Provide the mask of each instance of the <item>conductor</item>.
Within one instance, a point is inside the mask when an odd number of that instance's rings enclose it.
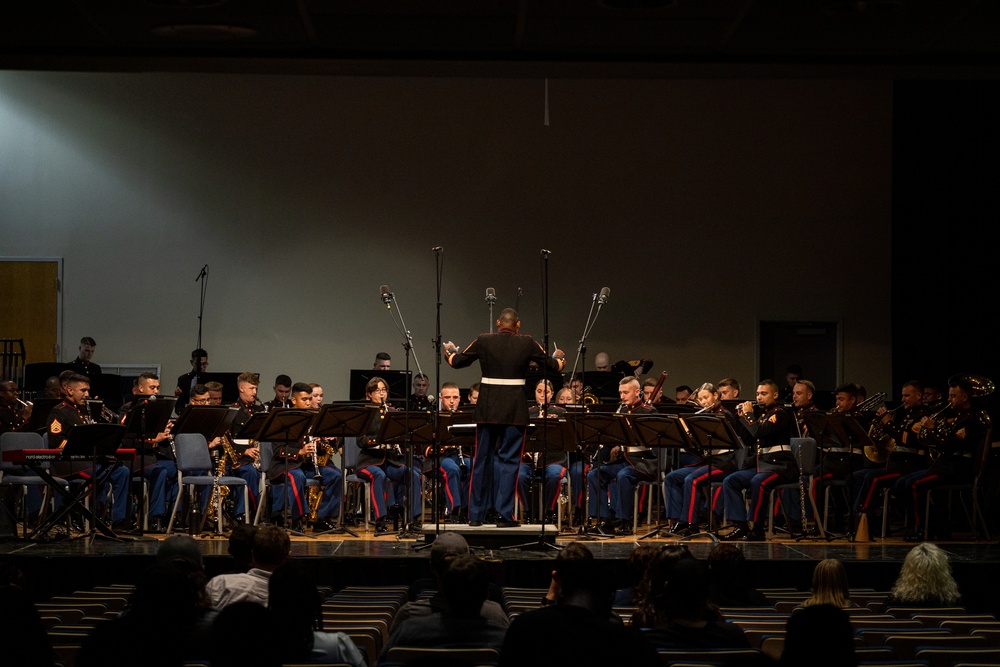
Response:
[[[557,348],[550,359],[542,347],[528,335],[519,335],[520,321],[515,309],[507,308],[500,313],[496,333],[482,334],[462,352],[451,340],[443,344],[447,362],[452,368],[464,368],[478,360],[483,374],[476,409],[477,437],[470,480],[469,526],[480,526],[487,511],[492,506],[500,515],[499,527],[515,527],[519,525],[514,518],[515,486],[525,439],[528,413],[524,390],[525,379],[530,363],[544,364],[555,372],[561,371],[565,363],[565,354]]]

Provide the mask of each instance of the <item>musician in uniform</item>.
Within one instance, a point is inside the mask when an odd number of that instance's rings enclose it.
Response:
[[[799,378],[792,387],[791,398],[797,436],[803,438],[810,437],[806,417],[811,413],[820,412],[814,403],[815,386],[812,381]],[[793,533],[800,533],[802,529],[802,493],[797,489],[790,489],[782,492],[782,506],[785,511],[789,530]],[[815,494],[816,477],[814,475],[809,492]],[[807,471],[811,474],[815,471]]]
[[[517,491],[519,501],[526,510],[526,514],[530,514],[533,507],[529,501],[531,482],[537,468],[543,475],[543,504],[546,521],[554,520],[559,487],[566,474],[566,452],[545,450],[541,452],[527,452],[523,455],[518,474]],[[541,380],[535,386],[535,404],[529,410],[529,419],[534,420],[545,418],[558,418],[566,413],[565,409],[553,403],[553,384],[547,380]]]
[[[717,385],[720,395],[721,400],[735,400],[739,398],[740,388],[740,384],[736,378],[726,377],[719,381]]]
[[[379,371],[386,370],[386,371],[391,369],[391,356],[385,352],[377,352],[373,365],[373,370]]]
[[[598,459],[587,475],[588,493],[588,516],[594,518],[609,517],[602,527],[607,530],[616,529],[620,534],[627,535],[632,534],[632,515],[635,489],[639,482],[652,480],[658,471],[658,462],[655,454],[647,450],[630,452],[620,446],[602,448],[596,455]],[[621,399],[619,414],[655,414],[655,409],[644,404],[640,383],[634,375],[622,379],[619,384],[619,395]],[[643,506],[645,498],[639,498],[639,512]]]
[[[264,404],[268,410],[276,408],[284,408],[290,406],[290,396],[292,389],[292,382],[290,377],[285,374],[279,374],[276,378],[273,388],[274,394],[274,398]]]
[[[566,363],[563,352],[557,349],[550,359],[542,347],[529,336],[518,334],[521,323],[515,309],[505,308],[499,316],[496,333],[482,334],[463,351],[450,341],[443,346],[449,365],[455,368],[465,368],[478,360],[482,371],[481,390],[476,407],[477,441],[471,474],[469,512],[470,525],[481,525],[491,504],[500,516],[498,527],[514,527],[519,524],[514,518],[514,502],[515,488],[528,420],[527,403],[524,399],[524,383],[531,361],[559,373]]]
[[[692,467],[680,467],[668,473],[664,479],[665,510],[667,519],[676,522],[670,532],[681,537],[698,532],[698,524],[703,505],[702,492],[704,485],[723,478],[735,470],[735,449],[726,449],[710,450]],[[714,415],[734,421],[736,416],[722,406],[719,389],[711,383],[703,383],[696,392],[697,401],[702,407],[699,413]],[[718,496],[721,492],[721,486],[716,492],[712,500],[711,509],[715,508]]]
[[[723,493],[726,518],[735,524],[736,529],[721,539],[728,541],[763,541],[765,537],[764,521],[766,516],[769,493],[772,487],[794,481],[799,473],[797,464],[791,451],[790,440],[795,432],[794,417],[778,403],[779,389],[775,380],[766,379],[759,384],[756,391],[757,402],[762,410],[760,417],[756,416],[753,403],[746,401],[737,407],[741,420],[756,439],[753,455],[748,457],[742,469],[727,475],[723,482]],[[750,507],[745,512],[742,491],[750,490]],[[749,528],[749,522],[753,522],[753,528]]]
[[[418,373],[413,377],[412,388],[412,392],[409,398],[409,410],[428,411],[432,409],[432,403],[428,396],[429,382],[428,376],[423,373]]]
[[[90,379],[92,384],[96,383],[99,379],[101,375],[101,368],[98,364],[91,362],[96,348],[96,343],[94,339],[90,337],[83,337],[80,341],[77,358],[69,364],[71,370]]]
[[[442,481],[449,515],[454,522],[465,523],[468,515],[467,506],[469,472],[472,460],[463,452],[461,447],[451,446],[442,446],[436,476]],[[441,384],[440,409],[442,413],[458,413],[461,398],[459,386],[454,381]],[[426,475],[435,476],[435,459],[432,445],[425,450],[424,465]]]
[[[387,492],[387,481],[393,481],[394,506],[398,508],[404,504],[406,498],[405,481],[408,470],[404,458],[404,454],[399,447],[391,447],[379,444],[377,438],[384,414],[393,410],[388,404],[388,385],[382,378],[375,376],[370,379],[366,385],[366,401],[380,407],[380,412],[373,421],[366,436],[357,438],[360,451],[357,466],[357,476],[369,482],[371,487],[372,507],[376,521],[375,532],[384,532],[388,531],[389,510],[386,504]],[[410,516],[412,521],[418,522],[421,511],[421,483],[420,474],[414,470],[410,476]]]
[[[20,431],[30,420],[32,405],[20,402],[17,384],[14,380],[0,381],[0,434],[7,432]]]
[[[259,377],[256,373],[244,372],[237,377],[238,398],[233,406],[238,408],[238,413],[231,423],[229,435],[235,437],[253,414],[266,411],[265,407],[257,398]],[[236,465],[231,466],[230,474],[246,480],[253,511],[255,511],[259,502],[261,472],[258,467],[259,463],[259,445],[248,446],[242,453]],[[235,494],[234,509],[238,524],[243,522],[246,510],[242,494]],[[208,386],[211,394],[211,382]]]
[[[92,423],[87,407],[90,384],[88,377],[77,374],[69,376],[63,386],[65,394],[63,401],[51,410],[47,421],[48,447],[62,449],[65,445],[73,429],[77,426]],[[109,479],[98,491],[98,511],[106,504],[109,491],[112,496],[112,509],[111,516],[113,528],[125,528],[128,503],[128,492],[131,475],[127,466],[117,465],[112,472]],[[70,479],[75,478],[91,478],[94,474],[101,475],[104,466],[99,464],[96,471],[87,463],[76,463],[68,461],[53,461],[51,468],[54,476]]]
[[[191,371],[178,377],[175,392],[177,397],[176,410],[180,411],[187,405],[190,399],[190,390],[197,384],[203,381],[201,376],[207,372],[208,360],[208,354],[206,350],[199,348],[192,351],[190,363],[192,367]]]
[[[209,396],[209,405],[222,405],[224,389],[223,383],[216,381],[211,381],[204,384],[207,389]]]
[[[314,409],[318,409],[322,406],[324,398],[324,391],[322,386],[317,383],[309,383],[312,393],[312,398],[310,407]]]
[[[32,404],[20,402],[17,384],[14,380],[0,381],[0,434],[21,431],[27,426],[32,412]],[[28,485],[24,511],[26,517],[37,517],[42,501],[42,487],[38,485]],[[7,474],[33,475],[34,473],[26,466],[7,466]]]
[[[988,446],[984,441],[990,430],[988,416],[984,410],[974,408],[972,403],[973,386],[968,378],[958,377],[949,382],[947,407],[931,416],[922,418],[919,423],[918,442],[936,452],[937,456],[929,468],[901,476],[895,484],[896,495],[903,498],[906,507],[913,519],[911,531],[904,537],[908,541],[923,541],[925,498],[928,490],[944,484],[966,483],[972,480],[979,464],[977,457],[981,452],[981,447]],[[944,522],[938,520],[939,536],[946,537],[948,531]]]
[[[333,529],[340,515],[343,475],[333,462],[332,456],[336,440],[325,438],[319,439],[307,437],[306,441],[295,454],[296,459],[301,465],[299,470],[303,475],[302,484],[311,477],[318,478],[322,486],[322,493],[320,498],[313,530],[319,532]],[[314,387],[305,383],[295,383],[291,389],[291,407],[297,409],[319,409],[314,404],[316,400]],[[317,470],[316,463],[320,464]]]
[[[869,467],[854,471],[847,479],[849,495],[852,499],[854,514],[859,517],[868,512],[878,490],[892,485],[901,477],[917,471],[927,469],[929,465],[926,448],[918,441],[919,423],[928,413],[927,406],[922,402],[923,386],[919,381],[914,380],[905,383],[902,388],[901,404],[890,412],[883,406],[876,414],[876,419],[869,434],[875,442],[875,455],[884,466]],[[891,444],[891,451],[885,451],[887,442]]]
[[[828,443],[820,451],[821,460],[811,483],[810,491],[814,497],[819,497],[817,489],[826,481],[835,480],[840,481],[845,480],[856,471],[864,469],[866,465],[863,449],[852,437],[847,443]],[[841,414],[855,420],[861,428],[867,429],[868,417],[861,411],[860,394],[861,390],[857,384],[847,383],[836,387],[835,392],[836,405],[831,414]],[[838,508],[831,512],[828,528],[836,530],[844,527],[844,515],[850,509],[844,505],[844,500],[840,493],[830,496]]]
[[[136,456],[135,465],[145,464],[139,474],[147,479],[149,496],[148,501],[148,518],[151,532],[160,532],[166,528],[167,509],[174,503],[178,491],[177,482],[177,467],[169,435],[170,425],[166,429],[143,443],[136,441],[131,444],[137,449],[143,447],[147,449],[146,461],[149,461],[148,454],[153,453],[152,463],[144,463],[142,457]],[[139,401],[144,401],[159,395],[160,383],[158,375],[150,372],[144,372],[137,379],[133,389],[134,399],[124,405],[118,413],[122,423],[126,423],[133,406]]]

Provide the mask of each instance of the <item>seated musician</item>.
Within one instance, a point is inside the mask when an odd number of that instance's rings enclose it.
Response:
[[[140,473],[148,481],[148,516],[150,532],[161,532],[165,530],[168,508],[173,506],[178,491],[177,484],[177,467],[169,437],[170,425],[166,429],[145,442],[131,441],[133,447],[144,452],[137,451],[134,466],[143,466]],[[122,406],[119,414],[122,420],[126,424],[133,406],[138,402],[160,394],[160,383],[158,375],[146,371],[138,377],[133,388],[134,399]]]
[[[947,407],[938,412],[919,421],[918,443],[938,453],[929,468],[901,476],[895,483],[896,496],[902,498],[913,520],[910,532],[904,537],[908,541],[923,541],[925,500],[927,491],[943,484],[967,483],[973,479],[980,463],[978,456],[989,432],[989,418],[985,411],[973,407],[973,385],[967,377],[957,377],[949,382]],[[948,539],[949,531],[943,517],[936,522],[937,531],[929,539]],[[944,509],[944,502],[935,506]]]
[[[308,383],[312,391],[312,399],[310,407],[313,409],[318,409],[323,405],[324,395],[323,387],[317,383]]]
[[[603,527],[607,529],[616,528],[620,534],[627,535],[632,533],[632,515],[635,489],[639,481],[651,481],[657,473],[658,463],[655,455],[650,456],[650,452],[629,452],[616,445],[612,448],[603,448],[596,454],[592,469],[587,473],[588,495],[588,516],[599,519],[607,518]],[[619,384],[619,395],[621,399],[619,414],[654,414],[655,409],[644,405],[642,391],[638,379],[632,376],[623,378]],[[640,498],[639,511],[645,499]]]
[[[558,451],[546,451],[542,452],[524,452],[519,469],[516,489],[519,500],[527,516],[535,509],[530,500],[530,487],[535,468],[544,472],[543,481],[543,503],[546,521],[554,522],[560,482],[566,476],[566,452]],[[535,386],[535,404],[529,410],[529,419],[534,420],[542,418],[557,418],[565,413],[565,409],[551,402],[553,398],[553,384],[547,380],[541,380]]]
[[[423,373],[418,373],[413,377],[412,388],[412,392],[409,398],[409,409],[422,411],[427,410],[431,410],[433,406],[428,396],[429,384],[429,379],[427,375]]]
[[[821,459],[817,466],[817,473],[812,482],[814,497],[819,498],[815,491],[823,482],[831,480],[844,480],[856,471],[864,469],[867,463],[862,446],[853,440],[847,443],[834,443],[831,448],[828,443],[821,443]],[[842,414],[855,420],[862,428],[867,429],[867,419],[860,409],[861,394],[865,391],[854,383],[847,383],[836,387],[835,392],[836,407],[830,412],[834,414]],[[841,494],[832,494],[831,499],[838,509],[829,511],[830,519],[828,529],[839,530],[845,528],[845,521],[849,508],[844,505],[844,500]]]
[[[765,537],[765,522],[770,489],[777,485],[793,482],[799,475],[798,467],[790,448],[790,440],[795,433],[794,418],[778,403],[779,389],[775,381],[768,379],[761,382],[756,389],[756,399],[763,413],[758,417],[754,411],[754,404],[748,401],[738,405],[737,410],[744,424],[756,439],[753,456],[748,456],[742,469],[727,475],[722,483],[726,518],[735,524],[736,529],[721,539],[728,541],[763,541]],[[745,509],[742,493],[745,489],[750,492],[750,509]]]
[[[71,374],[62,385],[65,395],[62,402],[52,409],[47,420],[48,447],[62,449],[74,427],[85,424],[93,423],[87,410],[87,401],[89,397],[90,382],[86,376]],[[112,472],[109,480],[98,492],[98,511],[106,505],[109,492],[112,496],[112,528],[117,529],[127,528],[128,490],[131,477],[128,466],[116,466]],[[78,463],[67,461],[54,461],[51,467],[53,476],[69,479],[80,478],[92,478],[95,472],[90,463]],[[96,474],[100,474],[103,465],[99,465]]]
[[[399,447],[378,444],[377,437],[384,413],[392,410],[388,403],[388,385],[382,378],[376,376],[370,379],[366,385],[366,401],[379,407],[382,412],[373,421],[366,436],[359,437],[358,442],[361,449],[359,456],[357,476],[370,483],[376,524],[376,532],[387,532],[390,517],[386,503],[389,481],[393,482],[394,505],[399,508],[404,504],[406,497],[404,482],[408,471],[405,464],[404,453]],[[421,484],[420,475],[415,471],[410,474],[410,519],[418,524],[421,511]]]
[[[306,436],[303,442],[283,443],[273,443],[274,455],[267,475],[273,485],[285,487],[274,495],[271,510],[276,523],[283,520],[285,503],[289,504],[289,515],[293,528],[301,531],[303,518],[310,511],[306,489],[306,479],[321,476],[322,490],[314,531],[323,531],[333,529],[340,512],[342,475],[339,469],[329,461],[333,445]],[[299,382],[290,387],[291,407],[295,409],[310,409],[312,402],[312,386]]]
[[[735,470],[735,450],[726,448],[706,452],[696,465],[689,467],[680,467],[668,473],[664,480],[665,507],[667,519],[675,522],[671,532],[676,535],[681,536],[697,533],[703,504],[703,489],[708,488],[713,481],[720,480]],[[711,383],[704,383],[698,388],[696,395],[698,403],[702,406],[701,413],[717,415],[723,418],[735,420],[735,416],[723,407],[718,389]],[[715,506],[717,498],[712,498],[712,510]]]
[[[253,414],[267,411],[257,397],[259,377],[256,373],[244,372],[237,377],[238,399],[233,405],[238,411],[230,426],[229,437],[234,439]],[[259,501],[261,474],[259,467],[259,447],[254,443],[247,443],[233,440],[237,445],[250,444],[240,454],[239,461],[231,465],[230,474],[241,478],[246,481],[252,506],[251,511],[256,511]],[[236,514],[236,524],[243,523],[246,510],[242,493],[237,493],[234,500],[234,510]],[[212,382],[207,385],[212,394]]]
[[[449,516],[453,522],[467,523],[468,517],[469,474],[471,469],[471,458],[459,447],[442,447],[436,477],[442,480]],[[441,413],[454,413],[458,411],[461,399],[459,386],[453,382],[446,382],[441,385],[440,405]],[[435,459],[432,445],[425,450],[424,465],[425,475],[434,476]],[[473,418],[469,415],[469,422]]]
[[[808,414],[820,412],[814,403],[815,386],[812,381],[805,379],[798,379],[793,386],[791,396],[796,428],[797,437],[810,437],[808,426],[806,419]],[[784,491],[782,497],[782,507],[786,513],[787,525],[789,530],[793,533],[802,533],[802,493],[797,489]],[[817,474],[812,478],[809,492],[816,498],[816,490]]]
[[[870,435],[876,446],[876,456],[883,465],[857,470],[847,478],[849,494],[853,501],[853,509],[856,516],[868,513],[872,502],[877,499],[878,490],[892,485],[901,477],[930,467],[926,448],[918,441],[919,423],[929,412],[922,400],[923,387],[919,381],[909,381],[902,386],[901,405],[890,411],[883,406],[878,412]]]
[[[23,431],[28,424],[31,416],[33,404],[20,400],[17,384],[14,380],[0,381],[0,433]],[[29,519],[29,523],[33,523],[41,508],[42,496],[42,486],[29,484],[25,501],[25,514]],[[6,468],[10,474],[34,475],[27,466],[14,466]]]

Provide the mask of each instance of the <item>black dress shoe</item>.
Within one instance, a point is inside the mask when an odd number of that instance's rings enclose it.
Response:
[[[763,530],[755,528],[747,532],[746,535],[741,538],[742,541],[747,542],[762,542],[766,541],[766,536]]]
[[[313,532],[324,532],[335,528],[335,524],[331,520],[324,518],[320,518],[316,520],[313,526]]]
[[[469,527],[479,527],[483,525],[483,522],[478,520],[473,520],[468,522]]]
[[[633,535],[634,533],[631,523],[625,523],[616,530],[616,535],[626,536]]]
[[[918,543],[924,541],[924,536],[923,531],[910,531],[904,535],[904,541],[911,543]]]
[[[731,542],[743,540],[751,532],[746,528],[737,528],[726,535],[719,538],[722,541]]]
[[[387,533],[389,530],[389,517],[383,517],[376,520],[375,525],[375,533]]]
[[[519,527],[520,523],[516,520],[499,520],[496,524],[498,528],[512,528]]]
[[[691,528],[691,524],[684,522],[678,522],[673,528],[668,531],[671,534],[680,537],[689,535],[692,531]]]

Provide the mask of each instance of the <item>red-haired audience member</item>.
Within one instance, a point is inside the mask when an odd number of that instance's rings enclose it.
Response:
[[[960,595],[957,584],[953,577],[947,554],[934,544],[929,542],[920,544],[912,548],[905,559],[899,575],[891,590],[891,594],[886,603],[907,606],[925,606],[929,607],[952,606],[960,604]]]

